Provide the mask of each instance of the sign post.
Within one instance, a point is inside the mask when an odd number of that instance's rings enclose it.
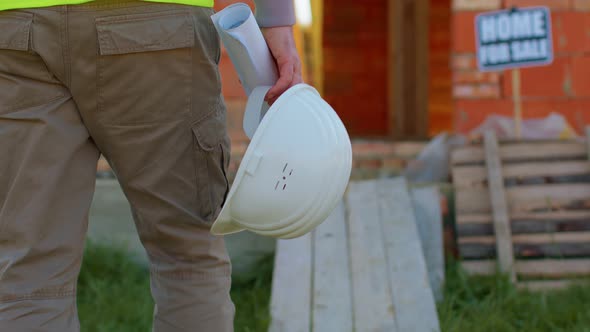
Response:
[[[516,139],[520,139],[522,136],[522,113],[521,90],[521,86],[520,69],[515,67],[512,71],[512,79],[513,101],[514,109],[515,131]]]
[[[551,18],[549,9],[545,7],[525,7],[484,13],[477,15],[475,20],[477,57],[478,66],[480,71],[496,71],[512,69],[512,84],[514,109],[515,131],[516,137],[520,139],[522,135],[522,108],[520,68],[550,65],[553,61],[553,45],[551,29]]]

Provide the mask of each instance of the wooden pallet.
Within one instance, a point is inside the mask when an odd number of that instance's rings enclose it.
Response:
[[[483,144],[475,144],[455,149],[451,156],[453,182],[455,191],[456,228],[459,252],[464,261],[463,265],[467,271],[476,274],[492,274],[499,270],[510,275],[514,282],[518,280],[519,286],[540,289],[565,286],[578,277],[590,277],[590,166],[587,143],[583,141],[507,141],[499,143],[492,132],[485,135]]]
[[[408,192],[404,179],[354,182],[350,186],[346,198],[328,219],[313,232],[303,237],[291,240],[278,240],[276,251],[271,300],[271,332],[314,332],[335,331],[341,332],[386,331],[439,331],[437,312],[427,270],[428,265],[435,273],[429,278],[441,286],[444,273],[442,257],[436,258],[442,251],[442,240],[439,197],[427,188]],[[429,236],[430,247],[424,251],[430,259],[430,263],[426,263],[415,217],[424,218],[440,226],[425,226],[423,234]],[[423,210],[419,217],[414,215],[414,206]]]

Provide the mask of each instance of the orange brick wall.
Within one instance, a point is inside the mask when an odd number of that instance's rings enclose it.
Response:
[[[454,129],[459,132],[466,133],[483,121],[487,115],[493,113],[511,116],[513,107],[511,100],[512,95],[511,76],[510,71],[495,73],[481,73],[476,70],[474,24],[474,17],[479,12],[515,6],[525,6],[544,5],[551,8],[552,13],[555,60],[551,66],[522,69],[523,117],[528,118],[543,117],[552,112],[558,112],[564,115],[576,130],[581,133],[584,125],[590,123],[590,0],[453,0],[452,32],[452,57],[451,64],[453,75]]]

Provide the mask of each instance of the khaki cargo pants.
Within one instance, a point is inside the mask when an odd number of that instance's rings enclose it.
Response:
[[[229,153],[229,139],[226,132],[225,111],[218,71],[220,44],[210,19],[213,9],[178,5],[103,0],[83,5],[0,12],[0,332],[45,331],[67,332],[79,330],[76,306],[76,283],[82,259],[89,207],[93,196],[97,161],[101,153],[108,159],[131,205],[137,229],[150,260],[151,288],[155,304],[154,331],[197,331],[214,332],[233,331],[234,308],[230,298],[230,264],[222,238],[209,234],[210,225],[219,212],[228,190],[226,175]]]

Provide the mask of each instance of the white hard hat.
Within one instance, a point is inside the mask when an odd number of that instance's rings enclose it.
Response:
[[[285,91],[266,112],[260,108],[268,87],[255,88],[249,98],[244,121],[245,131],[252,139],[240,165],[235,180],[220,214],[212,227],[211,232],[217,236],[248,230],[261,235],[277,238],[295,238],[308,233],[325,220],[341,200],[349,180],[352,166],[352,151],[350,139],[343,124],[333,109],[324,101],[313,87],[305,84],[298,84]]]

